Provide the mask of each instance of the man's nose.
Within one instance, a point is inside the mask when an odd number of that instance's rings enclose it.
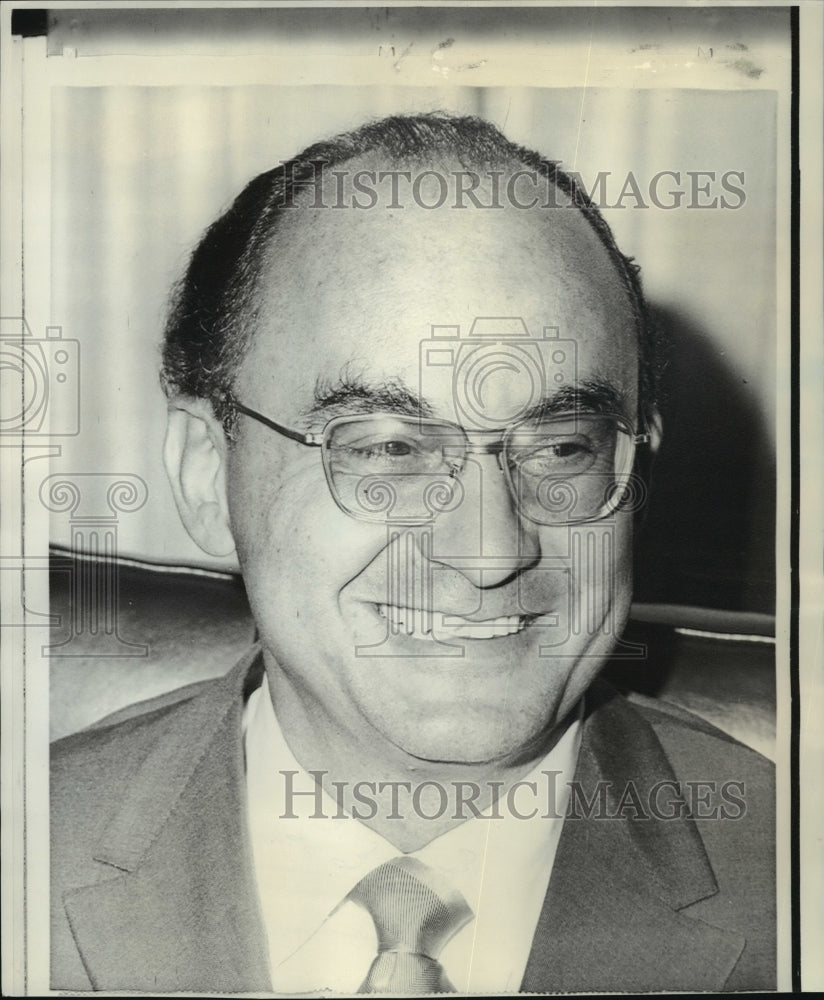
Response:
[[[459,501],[435,518],[432,541],[432,560],[457,570],[479,588],[490,588],[500,585],[537,562],[540,557],[539,537],[535,525],[520,516],[506,478],[493,455],[469,457],[456,483]]]

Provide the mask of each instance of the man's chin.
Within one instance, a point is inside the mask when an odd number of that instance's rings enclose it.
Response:
[[[532,756],[537,757],[553,727],[551,718],[537,717],[526,720],[520,711],[517,716],[502,717],[501,711],[463,710],[456,711],[431,711],[413,727],[407,723],[402,730],[396,728],[385,736],[410,759],[412,766],[418,761],[422,769],[442,767],[469,768],[522,762]]]

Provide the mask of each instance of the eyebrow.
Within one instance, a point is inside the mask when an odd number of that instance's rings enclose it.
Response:
[[[626,415],[626,396],[612,383],[606,379],[595,377],[572,384],[563,386],[542,400],[525,412],[524,418],[531,419],[553,415],[563,412],[572,411],[596,414],[609,414]]]
[[[435,411],[427,401],[421,399],[403,380],[394,378],[378,384],[370,384],[362,376],[344,375],[336,384],[320,379],[316,382],[313,403],[303,415],[307,418],[322,416],[329,418],[340,415],[382,412],[396,413],[401,415],[431,417]]]
[[[423,399],[402,380],[394,378],[378,384],[370,384],[364,377],[346,374],[336,383],[319,379],[316,383],[313,403],[302,415],[308,420],[319,417],[330,419],[335,416],[385,412],[409,416],[433,417],[434,409],[428,401]],[[625,415],[625,398],[623,393],[607,379],[595,377],[573,384],[563,386],[539,401],[522,414],[521,419],[533,419],[570,411],[584,412],[596,414],[609,413]]]

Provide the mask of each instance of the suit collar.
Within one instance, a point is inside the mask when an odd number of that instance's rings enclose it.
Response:
[[[265,939],[260,919],[245,818],[243,749],[240,737],[244,690],[261,677],[257,649],[253,649],[228,675],[178,710],[174,730],[165,735],[147,758],[94,851],[94,858],[108,867],[111,878],[67,894],[66,907],[72,930],[93,985],[103,983],[107,988],[163,990],[187,989],[224,992],[269,989]]]
[[[625,819],[616,818],[627,787],[633,788],[644,806],[657,782],[677,780],[655,733],[643,717],[606,685],[597,683],[589,696],[576,782],[590,801],[601,791],[607,808],[598,805],[589,819],[582,807],[577,818],[566,818],[546,898],[521,989],[525,992],[655,992],[667,990],[721,990],[746,943],[741,935],[716,928],[683,912],[685,908],[718,892],[718,887],[700,835],[691,819],[635,819],[630,797],[623,799]]]

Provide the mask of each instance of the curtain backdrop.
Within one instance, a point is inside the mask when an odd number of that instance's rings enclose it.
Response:
[[[52,100],[52,322],[80,344],[80,434],[65,439],[56,472],[129,473],[143,478],[149,491],[143,507],[119,518],[119,554],[170,563],[219,568],[230,564],[206,558],[180,527],[160,460],[166,407],[157,380],[158,348],[168,291],[199,235],[249,179],[316,140],[385,113],[439,108],[482,115],[499,125],[508,136],[579,172],[588,189],[607,171],[606,186],[594,195],[608,206],[603,210],[623,250],[642,264],[646,293],[672,345],[665,383],[665,436],[637,566],[638,598],[771,612],[773,604],[776,378],[776,234],[775,95],[772,91],[436,87],[244,86],[56,87]],[[684,192],[680,206],[665,208],[650,203],[649,184],[663,171],[681,172],[659,180],[658,199],[671,202],[674,188]],[[723,193],[720,177],[729,171],[744,197],[725,192],[731,207],[699,208]],[[60,545],[72,544],[72,521],[55,514],[51,540]],[[715,179],[694,181],[705,189],[694,192],[687,171],[714,171]],[[626,186],[631,172],[646,208]]]

